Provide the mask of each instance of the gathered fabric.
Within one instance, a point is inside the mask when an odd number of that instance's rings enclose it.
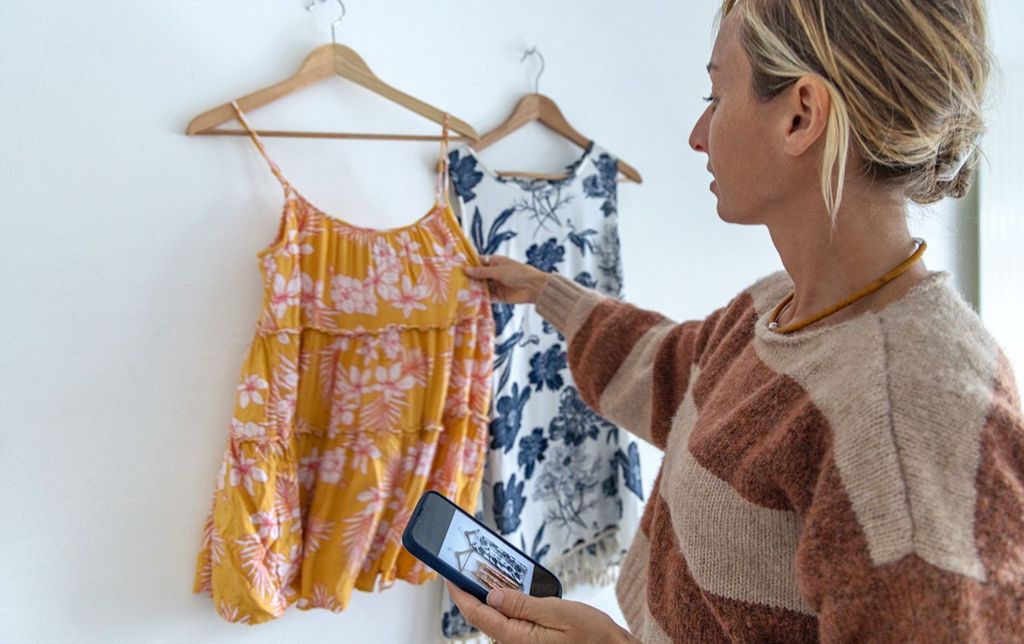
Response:
[[[289,605],[343,611],[354,589],[386,588],[398,579],[418,584],[437,576],[401,547],[401,534],[419,497],[428,489],[439,492],[472,513],[479,497],[491,404],[494,325],[486,285],[465,275],[462,268],[481,263],[448,204],[444,163],[440,164],[435,204],[411,225],[385,230],[363,228],[324,213],[296,191],[284,177],[236,103],[231,105],[284,189],[285,199],[277,239],[258,254],[265,298],[252,344],[242,366],[234,413],[197,564],[194,591],[210,593],[220,615],[228,621],[254,624],[277,618]],[[446,159],[447,125],[440,158]]]

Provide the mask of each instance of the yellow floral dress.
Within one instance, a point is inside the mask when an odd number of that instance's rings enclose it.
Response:
[[[285,200],[277,239],[258,254],[265,292],[263,309],[250,350],[243,364],[235,409],[197,564],[194,592],[208,592],[225,620],[254,624],[277,618],[289,605],[343,611],[354,588],[367,591],[390,586],[397,579],[419,584],[436,576],[402,548],[400,538],[414,505],[425,490],[434,489],[473,513],[481,484],[490,408],[494,327],[486,285],[465,276],[462,267],[481,263],[446,201],[443,144],[436,202],[427,214],[408,226],[385,230],[360,228],[319,211],[286,181],[236,103],[231,105],[284,188]]]

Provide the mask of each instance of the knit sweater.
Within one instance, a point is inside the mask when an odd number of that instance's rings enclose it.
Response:
[[[664,460],[638,532],[623,565],[615,591],[630,629],[644,642],[895,641],[1018,641],[1024,631],[1024,422],[1009,362],[972,310],[948,284],[948,273],[934,272],[884,309],[784,336],[766,328],[772,308],[794,288],[786,272],[761,279],[704,320],[675,323],[658,314],[598,294],[554,275],[539,295],[537,310],[567,338],[570,368],[584,400],[599,413],[664,450]]]

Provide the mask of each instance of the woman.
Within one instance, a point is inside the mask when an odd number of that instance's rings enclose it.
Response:
[[[707,154],[720,217],[730,223],[767,225],[785,269],[752,285],[704,320],[678,324],[504,257],[493,257],[468,274],[489,281],[496,299],[531,304],[567,338],[572,373],[588,405],[664,450],[666,457],[616,589],[631,635],[598,610],[573,601],[492,590],[485,605],[448,584],[466,619],[500,642],[912,640],[931,641],[1012,641],[1024,631],[1024,424],[1008,360],[940,272],[929,272],[919,259],[924,245],[910,237],[905,220],[906,201],[926,203],[967,193],[978,154],[982,101],[990,64],[981,0],[725,0],[710,64],[712,94],[689,139],[694,150]]]

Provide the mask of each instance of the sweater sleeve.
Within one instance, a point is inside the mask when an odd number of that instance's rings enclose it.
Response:
[[[678,324],[661,315],[600,294],[560,275],[552,275],[536,301],[537,311],[566,337],[570,370],[581,397],[596,412],[663,450],[672,418],[690,384],[691,372],[707,342],[706,328],[717,312],[704,321],[691,321]]]
[[[798,585],[818,614],[820,642],[997,642],[1018,641],[1024,630],[1024,430],[1019,407],[1004,399],[989,414],[981,441],[970,541],[957,541],[954,529],[941,529],[941,521],[955,514],[954,507],[966,501],[948,490],[936,489],[932,510],[914,506],[914,495],[899,492],[909,506],[910,528],[906,540],[894,526],[883,526],[884,541],[868,539],[865,526],[873,522],[879,527],[880,517],[854,513],[846,484],[831,452],[822,464],[810,506],[803,515],[796,564]],[[920,476],[926,469],[908,457],[904,462],[906,477]],[[949,463],[932,462],[937,467],[950,467]]]

